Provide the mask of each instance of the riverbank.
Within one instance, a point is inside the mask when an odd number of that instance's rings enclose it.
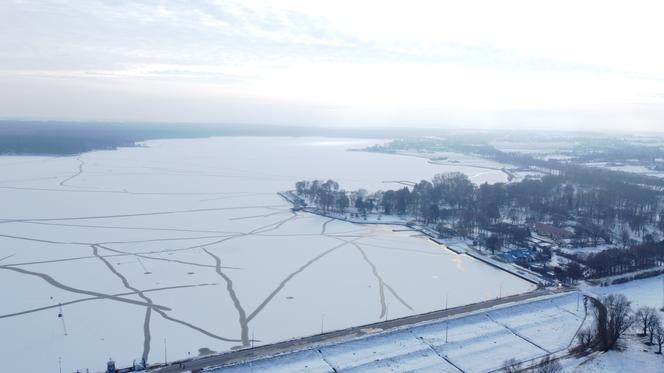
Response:
[[[330,212],[307,206],[305,201],[299,197],[292,191],[286,191],[277,193],[283,198],[292,204],[294,211],[299,211],[317,215],[332,219],[358,224],[394,225],[404,227],[409,230],[419,233],[427,237],[434,242],[453,252],[458,255],[466,255],[493,267],[506,272],[531,283],[539,287],[545,287],[549,283],[535,273],[524,268],[518,267],[510,263],[504,263],[486,256],[473,249],[471,246],[466,245],[467,249],[459,247],[454,247],[445,243],[433,229],[417,224],[415,220],[392,216],[360,217],[355,217],[351,215]]]

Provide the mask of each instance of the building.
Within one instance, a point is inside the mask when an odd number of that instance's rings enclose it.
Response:
[[[537,234],[544,236],[549,237],[557,241],[559,241],[571,238],[575,235],[570,231],[547,224],[541,223],[534,223],[534,229]]]

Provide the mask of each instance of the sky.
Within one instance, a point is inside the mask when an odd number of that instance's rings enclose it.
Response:
[[[19,119],[257,124],[340,127],[364,126],[561,129],[572,130],[664,131],[664,50],[662,46],[664,2],[633,0],[482,1],[266,0],[239,1],[9,0],[0,0],[0,118]]]

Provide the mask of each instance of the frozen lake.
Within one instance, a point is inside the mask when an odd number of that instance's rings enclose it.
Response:
[[[124,367],[145,355],[150,363],[199,355],[199,348],[220,351],[251,345],[252,335],[257,344],[267,343],[441,308],[446,298],[450,307],[532,290],[531,284],[463,255],[457,255],[411,232],[394,232],[390,226],[362,226],[289,211],[291,206],[276,194],[303,179],[334,179],[347,189],[365,188],[371,190],[399,187],[385,181],[429,179],[438,172],[461,171],[475,176],[474,183],[488,182],[473,167],[435,165],[421,158],[345,151],[377,143],[367,140],[300,138],[232,138],[150,141],[143,147],[87,153],[79,157],[0,157],[0,296],[0,349],[5,371],[18,371],[27,359],[33,371],[56,371],[60,358],[63,373],[78,369],[103,370],[110,356]]]

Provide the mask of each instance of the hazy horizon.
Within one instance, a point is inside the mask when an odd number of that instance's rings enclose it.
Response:
[[[124,2],[94,1],[10,1],[0,3],[0,85],[0,118],[26,120],[278,125],[291,126],[453,129],[457,128],[599,131],[664,131],[664,53],[656,47],[664,26],[658,18],[664,8],[656,1],[606,3],[600,1],[541,4],[525,1],[459,3],[418,1],[407,4],[375,1],[361,2],[268,1]]]

